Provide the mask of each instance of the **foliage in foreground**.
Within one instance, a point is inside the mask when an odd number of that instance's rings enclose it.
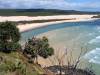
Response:
[[[20,58],[22,58],[18,52],[14,52],[7,54],[0,52],[0,75],[38,75],[38,73],[34,70],[35,69],[31,67],[27,64],[25,64],[27,63]]]
[[[93,72],[92,65],[91,64],[84,68],[82,68],[82,63],[81,65],[82,61],[81,62],[82,58],[81,58],[84,54],[85,52],[86,54],[87,50],[86,51],[84,50],[83,52],[83,48],[81,48],[81,52],[79,53],[78,57],[73,59],[74,56],[73,55],[72,50],[70,51],[66,49],[62,51],[66,51],[61,55],[61,52],[60,54],[58,50],[56,54],[55,54],[53,59],[50,59],[51,63],[52,61],[52,66],[46,67],[46,69],[50,69],[49,70],[57,75],[95,75],[94,70]],[[56,65],[55,63],[56,61]]]
[[[10,22],[6,21],[8,22],[4,22],[0,23],[0,51],[6,52],[7,53],[13,50],[17,50],[20,46],[18,43],[18,42],[20,39],[20,34],[18,29],[14,23]]]
[[[33,37],[33,38],[28,40],[28,41],[25,45],[24,52],[25,54],[30,55],[30,59],[32,59],[32,57],[35,61],[35,58],[37,63],[38,56],[40,56],[44,58],[48,58],[48,57],[53,55],[54,53],[54,49],[51,47],[50,46],[48,42],[48,39],[45,37],[41,38],[43,39]]]

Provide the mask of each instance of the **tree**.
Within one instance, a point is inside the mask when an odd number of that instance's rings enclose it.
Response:
[[[18,42],[20,39],[20,34],[18,29],[14,23],[6,21],[7,22],[4,22],[0,23],[0,51],[7,52],[11,52],[9,51],[16,50],[20,45],[18,43]]]
[[[37,64],[38,56],[40,56],[44,58],[48,58],[48,57],[53,55],[54,53],[54,49],[51,47],[50,46],[48,42],[48,39],[45,37],[41,38],[43,39],[33,37],[31,40],[30,38],[26,44],[25,43],[24,53],[26,53],[26,54],[31,56],[31,58],[34,58],[34,61],[35,59]]]

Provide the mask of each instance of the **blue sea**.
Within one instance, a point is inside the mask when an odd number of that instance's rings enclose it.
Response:
[[[22,33],[21,43],[24,44],[27,40],[28,39],[33,37],[31,36],[35,36],[40,37],[44,36],[48,37],[49,41],[51,46],[58,50],[59,50],[63,51],[66,47],[70,52],[71,49],[73,53],[73,57],[74,59],[77,58],[81,51],[82,48],[84,53],[81,57],[82,61],[81,63],[81,67],[83,64],[85,68],[87,67],[91,67],[91,69],[97,74],[95,75],[100,75],[100,20],[94,20],[94,21],[78,22],[64,23],[52,25],[45,27],[40,28],[31,30],[26,32]]]

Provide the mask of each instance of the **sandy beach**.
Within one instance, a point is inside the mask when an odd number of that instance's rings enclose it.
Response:
[[[21,24],[16,27],[18,27],[20,32],[23,32],[33,29],[46,26],[54,24],[62,23],[67,22],[73,22],[86,21],[94,20],[96,19],[91,17],[95,16],[97,15],[57,15],[55,16],[38,16],[34,17],[24,16],[12,16],[8,17],[10,16],[6,17],[7,16],[3,17],[5,16],[0,16],[0,22],[9,21],[16,21],[14,22],[21,21],[29,21],[42,20],[47,20],[58,19],[56,20],[63,19],[70,19],[68,20],[54,21],[50,22],[38,23],[24,24]]]

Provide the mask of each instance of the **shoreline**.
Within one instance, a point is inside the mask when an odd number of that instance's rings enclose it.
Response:
[[[28,24],[20,25],[16,26],[20,29],[19,30],[21,33],[29,31],[33,29],[35,29],[48,26],[56,24],[64,23],[71,22],[82,22],[87,21],[98,20],[96,19],[83,19],[85,20],[82,19],[80,20],[70,20],[58,21],[49,22],[41,23],[36,23]]]
[[[68,19],[66,20],[56,21],[48,22],[38,23],[24,24],[20,24],[16,27],[18,27],[20,32],[22,33],[30,30],[43,27],[55,24],[63,23],[68,22],[81,22],[86,21],[97,20],[97,18],[92,18],[93,16],[97,16],[95,15],[87,15],[83,14],[85,15],[63,15],[49,16],[38,16],[34,17],[22,16],[18,16],[4,17],[0,16],[0,22],[9,21],[16,21],[14,22],[21,21],[27,21],[34,20],[32,21],[39,20],[50,20],[54,19],[58,20],[63,19]]]

